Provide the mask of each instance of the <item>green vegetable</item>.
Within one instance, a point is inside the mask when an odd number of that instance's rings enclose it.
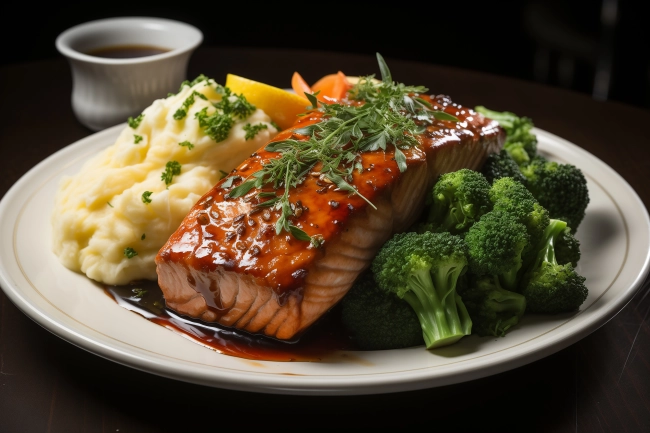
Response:
[[[554,240],[554,246],[556,259],[559,264],[564,264],[571,263],[574,268],[576,267],[578,262],[581,258],[580,243],[577,238],[575,238],[570,227],[567,226]]]
[[[519,165],[515,161],[507,150],[503,149],[497,153],[490,153],[481,169],[481,172],[485,177],[489,183],[493,183],[497,179],[505,177],[510,177],[519,182],[525,185],[527,184],[527,179],[521,172]]]
[[[455,234],[464,232],[485,213],[491,210],[492,204],[489,197],[490,185],[482,174],[468,169],[462,169],[457,171],[441,175],[434,186],[430,198],[430,209],[428,222],[432,224],[434,231],[445,231]]]
[[[132,247],[128,247],[126,248],[125,248],[123,253],[124,255],[127,259],[130,259],[138,255],[138,254]]]
[[[486,117],[497,121],[506,133],[506,140],[503,148],[508,152],[519,165],[526,165],[537,153],[537,141],[536,137],[531,131],[534,126],[531,119],[526,117],[520,117],[513,113],[509,112],[499,112],[488,109],[482,106],[478,106],[474,109]]]
[[[508,290],[516,290],[519,280],[519,272],[523,264],[523,253],[528,246],[530,239],[526,228],[519,220],[515,214],[500,210],[493,210],[482,217],[477,223],[470,227],[465,238],[468,248],[468,259],[471,272],[480,276],[497,276],[501,285]]]
[[[586,179],[581,170],[571,164],[563,164],[547,160],[540,156],[533,158],[530,164],[522,168],[522,173],[528,180],[527,187],[542,206],[548,210],[551,218],[565,220],[574,233],[584,218],[589,201],[589,194]]]
[[[186,140],[186,141],[181,142],[180,141],[179,146],[186,147],[189,149],[187,150],[192,150],[194,148],[194,144]]]
[[[554,244],[557,238],[562,235],[567,226],[565,222],[560,220],[551,220],[544,234],[544,238],[539,247],[537,257],[528,268],[523,280],[521,293],[526,297],[528,311],[533,312],[551,314],[574,311],[585,301],[588,291],[584,283],[586,279],[577,273],[571,263],[559,264],[555,254]]]
[[[341,316],[342,322],[352,335],[359,348],[365,350],[380,350],[404,348],[424,344],[421,326],[417,316],[409,304],[395,295],[379,288],[375,282],[370,272],[366,272],[359,276],[350,290],[341,302]]]
[[[466,274],[470,278],[464,278],[464,284],[459,284],[458,292],[467,308],[473,323],[472,332],[482,336],[504,336],[507,331],[518,323],[526,310],[526,300],[523,295],[503,289],[500,284],[498,278],[494,276],[477,276]]]
[[[456,292],[457,279],[467,270],[467,248],[462,238],[446,233],[428,233],[419,234],[412,232],[397,234],[384,245],[372,263],[372,272],[379,287],[386,292],[395,294],[409,303],[418,317],[426,347],[430,349],[455,343],[462,337],[471,333],[472,322],[460,296]]]
[[[136,144],[140,143],[143,139],[143,136],[135,134],[134,135],[134,143]]]
[[[500,210],[515,216],[518,222],[524,225],[529,236],[529,245],[525,248],[524,253],[526,253],[541,240],[549,221],[548,211],[541,206],[526,187],[512,178],[505,177],[494,181],[490,190],[490,198],[494,205],[493,210]],[[507,284],[506,288],[511,289]]]

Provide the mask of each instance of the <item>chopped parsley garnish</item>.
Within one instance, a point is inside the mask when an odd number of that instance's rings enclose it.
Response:
[[[181,120],[187,115],[187,111],[191,105],[195,103],[195,96],[207,101],[207,97],[203,94],[196,91],[193,91],[186,99],[183,103],[181,108],[180,108],[174,113],[173,118],[176,120]]]
[[[134,143],[136,144],[140,143],[143,139],[143,136],[135,134],[134,135]]]
[[[132,292],[134,295],[134,297],[141,299],[147,292],[147,290],[140,288],[134,288],[133,287]]]
[[[311,241],[312,245],[319,246],[322,237],[318,235],[311,237],[291,222],[294,216],[289,199],[290,189],[298,186],[318,163],[322,165],[319,169],[321,176],[337,186],[340,190],[358,195],[374,207],[370,201],[364,197],[350,184],[353,172],[363,170],[360,160],[360,153],[379,150],[388,151],[390,146],[400,172],[407,170],[406,157],[402,150],[419,145],[416,135],[425,131],[428,124],[432,124],[434,119],[458,121],[455,117],[441,111],[437,111],[417,96],[429,90],[421,86],[409,86],[394,82],[384,59],[378,52],[377,57],[382,78],[380,84],[373,81],[374,76],[363,77],[348,93],[348,99],[362,101],[362,104],[348,105],[339,103],[319,104],[315,95],[306,95],[314,108],[323,114],[321,122],[298,129],[294,133],[309,137],[305,140],[289,139],[269,143],[264,150],[278,152],[280,157],[267,160],[259,170],[228,192],[228,197],[239,197],[248,193],[251,189],[269,185],[276,189],[284,188],[282,195],[273,197],[257,205],[271,208],[281,212],[274,228],[277,234],[284,230],[298,239]],[[222,184],[222,188],[228,188],[235,181],[234,176]]]
[[[165,183],[168,187],[172,182],[173,176],[181,174],[181,164],[176,161],[168,161],[166,164],[165,171],[162,173],[161,178]]]
[[[213,105],[224,113],[240,119],[244,119],[250,116],[256,109],[256,107],[246,100],[244,95],[231,94],[228,88],[224,88],[224,97],[219,101]],[[231,101],[231,96],[233,97]]]
[[[143,113],[141,114],[135,118],[131,117],[128,118],[128,126],[134,129],[136,129],[140,124],[143,119],[144,115]]]
[[[250,116],[256,109],[243,95],[232,94],[229,88],[218,85],[216,87],[216,92],[222,95],[222,99],[218,102],[213,104],[216,110],[213,114],[209,115],[207,111],[208,107],[204,107],[201,111],[195,113],[195,117],[198,121],[201,128],[203,128],[205,133],[218,143],[227,139],[236,119],[244,119]]]
[[[184,141],[179,143],[180,146],[186,147],[189,149],[187,150],[192,150],[194,148],[194,144],[188,141]]]
[[[138,254],[133,248],[129,247],[125,248],[123,253],[126,258],[129,259],[130,259],[138,255]]]
[[[269,128],[268,127],[268,125],[263,123],[252,125],[248,122],[243,128],[246,133],[245,136],[245,140],[249,140],[254,138],[261,130]]]
[[[191,81],[187,80],[183,81],[179,89],[179,92],[182,91],[183,87],[186,86],[192,87],[200,82],[205,81],[207,86],[209,83],[210,78],[202,74],[201,73],[198,77]],[[174,94],[169,94],[172,95]]]
[[[217,142],[227,139],[234,124],[234,119],[228,114],[223,113],[217,110],[211,115],[207,115],[207,107],[205,107],[194,115],[198,121],[200,127],[204,129],[205,133]]]
[[[148,204],[152,202],[151,198],[150,198],[152,194],[152,191],[144,191],[142,195],[142,202],[146,204]]]

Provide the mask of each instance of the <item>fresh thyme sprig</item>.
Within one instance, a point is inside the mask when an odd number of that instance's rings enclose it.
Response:
[[[266,146],[265,151],[281,153],[279,157],[266,161],[261,169],[251,175],[227,194],[229,198],[241,197],[249,193],[252,189],[270,185],[275,189],[284,188],[284,192],[279,196],[274,193],[262,192],[257,194],[259,199],[267,199],[256,206],[269,207],[281,212],[274,228],[278,234],[285,230],[298,239],[311,241],[312,245],[319,247],[322,237],[318,236],[311,237],[291,222],[294,215],[290,200],[290,190],[303,182],[308,174],[312,173],[317,164],[321,164],[319,171],[320,177],[334,184],[341,190],[358,195],[372,206],[375,206],[351,184],[354,171],[363,169],[360,158],[362,152],[385,150],[392,145],[395,160],[401,173],[407,169],[406,155],[401,151],[418,145],[417,135],[424,131],[426,123],[432,123],[434,119],[458,121],[458,119],[444,112],[434,110],[430,103],[418,96],[429,90],[423,86],[409,86],[393,82],[389,68],[381,55],[376,54],[383,80],[378,84],[373,80],[374,76],[363,77],[348,93],[348,99],[364,103],[350,105],[341,103],[319,104],[315,96],[307,94],[314,110],[322,111],[322,121],[296,130],[293,133],[308,137],[305,141],[294,138],[273,142]],[[230,188],[236,179],[234,175],[223,183],[222,188]]]

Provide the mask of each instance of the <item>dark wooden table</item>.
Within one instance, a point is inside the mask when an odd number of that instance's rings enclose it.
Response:
[[[277,396],[216,389],[170,380],[116,364],[71,345],[33,323],[0,292],[0,432],[118,432],[199,431],[233,428],[311,429],[316,428],[425,426],[431,431],[649,432],[650,428],[650,299],[645,286],[617,316],[583,340],[557,353],[523,367],[475,381],[426,390],[392,394],[344,397]],[[610,102],[595,102],[587,96],[525,82],[466,71],[387,59],[395,78],[409,84],[426,84],[432,92],[448,94],[467,107],[481,104],[499,110],[509,110],[533,118],[537,126],[570,140],[608,163],[630,183],[646,205],[650,204],[650,133],[650,111]],[[0,68],[0,143],[1,153],[0,198],[29,168],[65,146],[92,133],[75,120],[70,105],[71,79],[68,64],[62,59]],[[375,56],[359,56],[320,52],[244,50],[201,48],[193,55],[188,74],[191,79],[201,72],[223,83],[228,72],[287,88],[291,75],[297,68],[309,82],[340,69],[350,75],[364,75],[377,70]]]

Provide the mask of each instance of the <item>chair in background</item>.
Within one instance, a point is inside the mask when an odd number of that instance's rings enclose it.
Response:
[[[580,4],[580,10],[571,10],[571,2],[535,1],[529,3],[524,12],[524,20],[527,30],[537,45],[534,60],[534,77],[537,81],[548,83],[556,80],[559,85],[569,88],[574,88],[575,72],[578,63],[586,64],[590,71],[593,81],[591,92],[593,99],[607,100],[610,92],[613,66],[614,36],[618,21],[619,9],[618,0],[601,0],[600,4],[594,2],[591,10]]]

